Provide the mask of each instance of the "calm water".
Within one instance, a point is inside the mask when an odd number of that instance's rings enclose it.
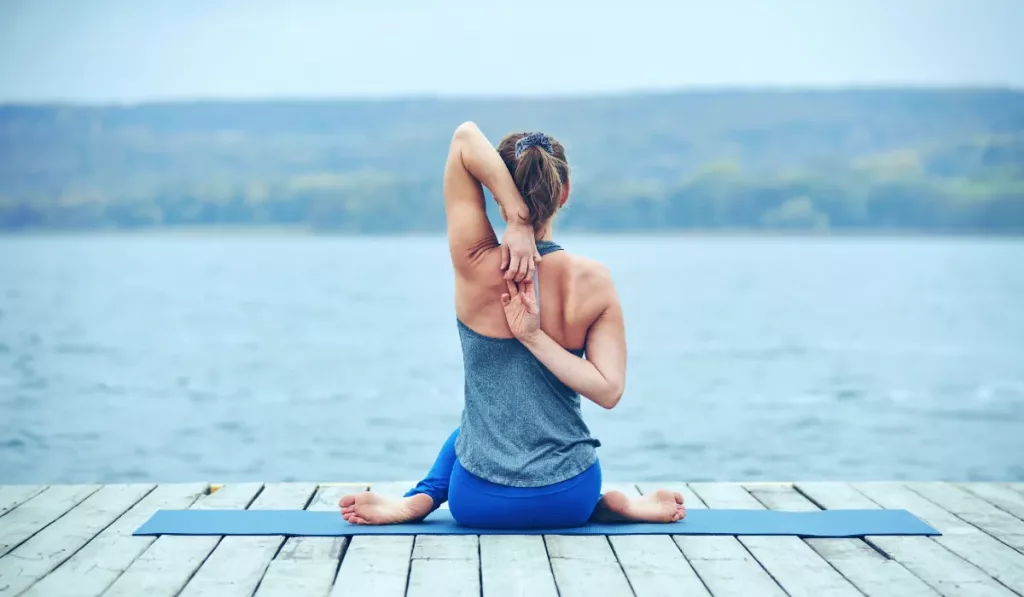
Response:
[[[401,239],[265,236],[0,237],[0,482],[239,480],[387,480],[416,478],[431,462],[436,449],[458,421],[462,379],[445,240],[439,237]],[[620,407],[609,413],[588,405],[585,414],[604,446],[600,451],[606,477],[615,480],[962,479],[1024,480],[1024,242],[1004,240],[581,237],[561,239],[568,247],[609,264],[624,302],[630,354],[627,392]]]

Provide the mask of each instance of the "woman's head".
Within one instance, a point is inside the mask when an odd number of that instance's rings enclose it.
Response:
[[[564,147],[557,140],[542,133],[512,133],[503,138],[499,144],[497,150],[513,178],[520,193],[529,210],[530,221],[536,231],[548,223],[557,211],[567,201],[569,189],[569,167],[566,159]]]

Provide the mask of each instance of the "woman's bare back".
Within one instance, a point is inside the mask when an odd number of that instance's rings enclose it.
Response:
[[[601,263],[561,250],[548,253],[537,266],[537,282],[542,330],[564,348],[571,350],[584,348],[590,328],[608,308],[614,297],[614,288],[608,270]],[[507,291],[507,283],[500,269],[500,248],[496,247],[492,254],[480,259],[471,276],[457,276],[455,287],[456,314],[464,324],[482,335],[499,338],[513,337],[498,297]]]

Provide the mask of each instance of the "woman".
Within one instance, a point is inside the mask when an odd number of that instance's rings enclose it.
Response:
[[[609,410],[619,402],[625,383],[626,351],[623,315],[610,275],[602,265],[567,253],[552,241],[552,219],[570,195],[569,169],[561,143],[540,133],[507,135],[495,150],[474,123],[464,123],[455,131],[446,164],[444,186],[450,254],[455,272],[455,304],[465,368],[465,403],[461,424],[446,441],[428,475],[401,499],[389,500],[368,491],[346,496],[339,501],[345,521],[358,524],[391,524],[422,519],[447,500],[458,524],[481,528],[560,528],[578,526],[592,519],[673,522],[686,515],[681,494],[665,490],[640,498],[630,498],[619,492],[600,493],[601,472],[595,449],[601,444],[592,437],[580,414],[580,395]],[[501,246],[486,215],[482,184],[492,192],[507,226]]]

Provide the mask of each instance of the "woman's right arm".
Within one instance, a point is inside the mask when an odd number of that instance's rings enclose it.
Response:
[[[520,281],[532,277],[535,266],[535,260],[539,261],[529,211],[503,161],[479,128],[471,121],[459,126],[454,133],[445,170],[444,187],[450,249],[454,266],[460,271],[471,271],[479,256],[499,244],[486,214],[481,184],[489,189],[507,217],[507,223],[502,250],[501,269],[506,271],[506,279]]]

